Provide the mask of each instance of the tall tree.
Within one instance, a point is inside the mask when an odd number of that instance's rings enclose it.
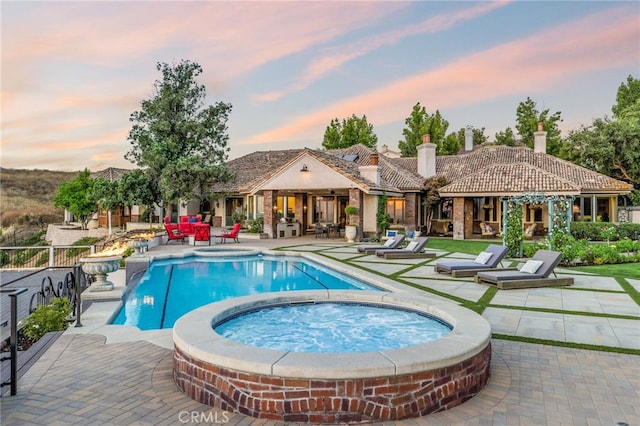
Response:
[[[333,119],[325,131],[324,137],[322,145],[325,149],[333,149],[346,148],[353,145],[362,144],[371,148],[375,148],[378,142],[378,138],[373,129],[373,125],[367,122],[366,114],[359,118],[354,113],[351,117],[344,119],[340,122],[338,118]]]
[[[460,149],[460,148],[465,146],[466,140],[466,128],[462,127],[457,133],[451,133],[448,137],[453,135],[458,143],[454,145],[453,141],[449,142],[449,149],[451,150],[450,154],[456,154]],[[481,129],[471,127],[472,137],[474,145],[481,145],[487,142],[487,137],[484,133],[485,129],[484,127],[480,128]]]
[[[97,202],[94,192],[95,179],[91,178],[89,169],[85,169],[84,171],[80,172],[76,178],[60,185],[56,194],[53,200],[54,206],[58,208],[60,207],[64,208],[73,214],[81,223],[83,229],[86,229],[88,218],[97,210]]]
[[[225,175],[222,171],[229,152],[227,122],[232,106],[226,103],[220,102],[207,106],[203,105],[206,94],[205,86],[196,83],[196,79],[203,71],[199,64],[185,60],[175,64],[157,63],[157,70],[162,73],[162,80],[155,80],[153,97],[142,101],[140,110],[131,114],[130,120],[133,124],[128,137],[132,147],[125,157],[145,170],[149,179],[157,186],[164,202],[175,203],[179,200],[190,200],[199,195],[202,182],[211,178]]]
[[[500,131],[495,134],[495,143],[499,145],[515,146],[516,142],[516,136],[511,128],[507,127],[504,131]]]
[[[134,169],[121,177],[118,181],[117,190],[119,198],[124,205],[131,207],[135,205],[144,206],[150,211],[155,203],[161,201],[157,187],[154,182],[147,177],[145,170],[139,169]]]
[[[447,130],[449,125],[448,121],[444,120],[438,110],[433,114],[428,114],[425,107],[418,102],[412,109],[410,116],[405,119],[405,127],[402,132],[404,136],[404,141],[399,141],[398,145],[403,157],[415,157],[417,154],[417,146],[422,143],[422,139],[425,134],[429,134],[431,143],[437,144],[436,153],[439,155],[449,154],[445,140]]]
[[[582,126],[579,130],[570,132],[563,155],[567,159],[583,166],[607,175],[633,184],[636,189],[636,195],[631,199],[636,199],[640,185],[640,89],[640,81],[630,76],[627,80],[627,85],[623,84],[619,87],[616,98],[617,102],[612,108],[617,119],[612,119],[607,117],[594,119],[591,126]]]
[[[536,104],[531,98],[527,97],[527,99],[518,105],[516,113],[517,115],[515,127],[523,141],[528,147],[533,148],[534,144],[534,134],[538,129],[538,123],[541,122],[544,130],[548,133],[546,137],[547,143],[547,153],[556,155],[560,152],[562,145],[561,133],[559,128],[559,124],[562,120],[560,111],[550,114],[549,108],[539,112]]]
[[[615,118],[619,118],[624,115],[624,112],[629,109],[635,109],[636,111],[640,108],[638,104],[640,101],[640,80],[628,75],[626,85],[624,82],[619,86],[616,97],[616,104],[611,108]]]

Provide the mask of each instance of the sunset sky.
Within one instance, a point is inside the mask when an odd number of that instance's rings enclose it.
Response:
[[[379,139],[378,148],[385,144],[395,150],[412,107],[419,101],[431,113],[439,109],[452,132],[468,125],[482,128],[492,141],[496,132],[515,125],[517,104],[530,96],[541,110],[561,111],[563,135],[611,112],[618,86],[630,75],[640,79],[640,3],[607,1],[420,2],[378,1],[252,1],[139,1],[20,2],[3,0],[0,6],[2,46],[1,69],[1,167],[74,171],[87,167],[93,171],[112,167],[135,168],[124,156],[131,146],[127,138],[131,125],[128,117],[153,95],[153,82],[162,77],[155,67],[158,62],[172,63],[184,59],[199,63],[205,70],[198,81],[206,87],[208,105],[221,100],[234,106],[229,121],[230,159],[258,150],[321,147],[324,132],[331,119],[366,115]]]

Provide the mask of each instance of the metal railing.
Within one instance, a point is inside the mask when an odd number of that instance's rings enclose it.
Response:
[[[18,355],[17,346],[17,296],[27,291],[27,288],[20,288],[18,289],[10,289],[4,290],[0,289],[0,293],[7,293],[11,299],[11,305],[10,309],[11,313],[11,327],[9,343],[10,345],[10,356],[0,358],[1,363],[7,360],[10,360],[10,380],[1,383],[0,387],[11,385],[10,393],[13,397],[17,392],[17,353]]]
[[[71,267],[79,263],[80,258],[96,252],[96,245],[87,245],[85,246],[41,246],[19,247],[0,247],[0,269],[4,270],[21,269],[29,269],[49,267]]]

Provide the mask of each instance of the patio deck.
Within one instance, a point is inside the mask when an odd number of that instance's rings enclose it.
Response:
[[[172,376],[172,354],[170,333],[159,331],[142,339],[139,334],[109,330],[120,326],[105,326],[103,318],[118,303],[95,301],[83,316],[84,327],[68,329],[19,381],[18,395],[1,397],[2,424],[165,424],[196,423],[266,424],[261,421],[238,414],[222,412],[200,404],[183,395],[174,384]],[[491,377],[488,384],[476,397],[448,411],[396,423],[405,425],[568,424],[640,424],[640,356],[494,339]],[[640,350],[640,308],[614,278],[598,277],[558,269],[559,275],[571,273],[576,282],[573,287],[512,290],[497,290],[483,314],[497,334]],[[387,260],[357,253],[354,246],[338,240],[317,240],[312,236],[282,240],[247,240],[241,237],[241,245],[269,248],[287,246],[290,250],[321,253],[327,256],[384,276],[394,275],[396,281],[423,288],[435,297],[477,301],[489,290],[488,286],[473,283],[473,278],[452,278],[433,273],[433,259],[407,259]],[[151,253],[177,252],[185,248],[178,243],[153,248]],[[468,258],[469,255],[439,252],[437,257]],[[636,291],[640,291],[640,281],[626,280]]]

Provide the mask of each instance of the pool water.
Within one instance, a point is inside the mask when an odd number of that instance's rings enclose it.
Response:
[[[441,320],[412,311],[379,306],[348,303],[315,303],[311,304],[277,306],[249,312],[232,318],[214,327],[215,331],[224,337],[249,345],[270,349],[297,352],[342,353],[355,352],[368,352],[400,348],[425,343],[442,337],[450,333],[452,328]]]
[[[203,305],[226,299],[261,293],[303,290],[342,289],[355,290],[380,290],[375,287],[338,272],[303,259],[287,257],[258,256],[224,257],[190,257],[182,259],[172,259],[153,262],[142,278],[125,293],[122,307],[111,322],[113,324],[132,325],[144,330],[171,328],[179,317]]]

